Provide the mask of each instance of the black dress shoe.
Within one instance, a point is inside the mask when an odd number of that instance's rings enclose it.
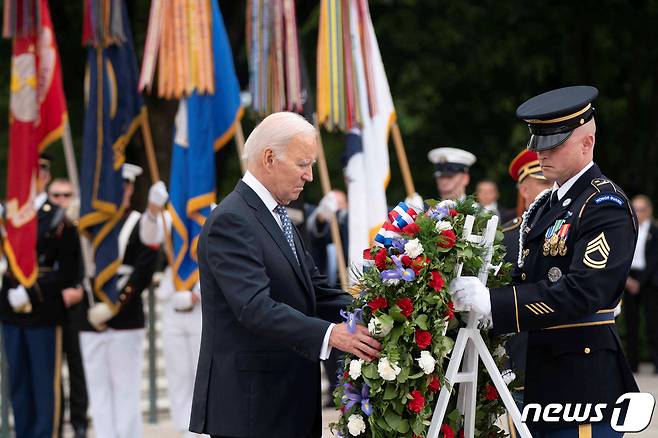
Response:
[[[74,438],[86,438],[87,436],[87,431],[86,427],[78,427],[74,429]]]

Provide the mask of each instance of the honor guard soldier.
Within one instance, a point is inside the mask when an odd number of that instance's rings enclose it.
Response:
[[[467,151],[457,148],[443,147],[432,149],[428,154],[428,160],[434,164],[434,174],[436,181],[439,194],[442,200],[446,199],[459,200],[464,198],[466,194],[466,189],[470,181],[469,169],[476,161],[476,156]]]
[[[60,398],[62,323],[65,308],[62,295],[77,287],[81,279],[79,269],[80,258],[78,233],[75,227],[66,217],[63,210],[48,201],[44,189],[50,179],[50,156],[42,156],[39,161],[39,173],[37,188],[40,193],[35,199],[38,226],[37,235],[37,245],[38,277],[33,286],[28,288],[24,287],[9,268],[4,275],[0,295],[0,318],[2,322],[2,332],[8,367],[11,402],[13,409],[16,438],[48,438],[59,435],[61,411]],[[30,248],[16,248],[20,250],[34,250]]]
[[[623,393],[639,391],[622,349],[614,318],[614,308],[619,302],[630,267],[637,235],[636,219],[626,195],[616,184],[606,177],[593,161],[596,128],[592,103],[598,94],[596,87],[576,86],[551,91],[532,98],[517,108],[517,116],[528,124],[531,135],[527,148],[537,152],[544,176],[553,183],[552,190],[537,198],[529,208],[520,226],[520,242],[515,284],[490,291],[474,277],[463,277],[453,280],[450,289],[456,309],[476,312],[492,320],[494,334],[529,332],[524,402],[538,404],[543,408],[554,402],[564,409],[568,406],[606,404],[601,417],[593,411],[584,418],[569,420],[574,412],[553,414],[555,421],[545,422],[546,415],[528,417],[527,421],[534,438],[595,437],[622,436],[611,428],[611,415],[616,401]]]
[[[119,236],[119,255],[122,264],[117,271],[119,298],[113,309],[102,300],[90,306],[87,314],[89,323],[81,328],[80,343],[95,434],[96,438],[141,437],[143,432],[141,404],[142,370],[145,317],[141,293],[151,283],[164,233],[160,213],[168,198],[165,186],[162,182],[155,183],[149,191],[147,211],[142,214],[130,209],[130,200],[133,193],[135,178],[143,172],[139,166],[126,163],[122,169],[124,184],[123,206],[127,211],[118,225],[121,229]]]

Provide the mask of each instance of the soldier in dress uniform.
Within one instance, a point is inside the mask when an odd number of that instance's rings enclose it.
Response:
[[[434,174],[436,181],[439,194],[442,200],[448,199],[457,200],[463,199],[466,194],[466,189],[470,181],[469,169],[476,161],[476,157],[471,153],[462,149],[446,147],[432,149],[428,154],[428,160],[434,164]]]
[[[114,311],[106,302],[98,301],[90,305],[87,314],[89,324],[81,327],[80,340],[95,436],[99,438],[140,438],[143,432],[141,402],[143,349],[145,318],[141,293],[151,283],[164,233],[160,213],[169,196],[162,181],[153,185],[149,191],[147,211],[143,214],[129,209],[135,178],[143,172],[140,167],[126,163],[122,170],[124,181],[124,196],[123,205],[126,209],[126,213],[120,224],[119,253],[122,263],[118,271],[117,288],[120,292]]]
[[[596,87],[576,86],[551,91],[532,98],[517,108],[517,116],[528,124],[531,135],[527,148],[537,152],[544,176],[553,183],[553,187],[531,205],[520,226],[521,237],[520,253],[513,285],[489,291],[476,277],[462,277],[454,280],[449,287],[457,310],[473,311],[492,319],[494,334],[529,332],[524,401],[545,407],[550,404],[607,404],[600,417],[594,411],[580,420],[566,421],[562,412],[552,415],[557,421],[545,422],[546,415],[527,418],[534,438],[593,437],[622,436],[611,428],[611,415],[616,401],[623,393],[639,391],[621,347],[613,310],[620,300],[631,263],[637,235],[636,217],[624,192],[601,172],[593,160],[596,128],[592,103],[598,94]]]
[[[81,279],[78,268],[80,261],[78,233],[75,227],[66,217],[63,210],[48,201],[44,189],[50,178],[48,157],[41,157],[38,184],[39,195],[35,200],[38,225],[37,245],[38,277],[33,287],[24,288],[9,268],[4,275],[0,295],[0,318],[2,322],[2,332],[8,367],[11,402],[13,409],[16,438],[50,438],[59,434],[61,413],[60,398],[62,322],[64,311],[63,295],[75,289]]]

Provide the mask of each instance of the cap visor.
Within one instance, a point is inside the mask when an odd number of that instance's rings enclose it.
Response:
[[[530,139],[527,145],[527,149],[538,152],[552,149],[557,147],[566,141],[571,135],[573,131],[568,132],[556,134],[543,136],[535,135],[531,135]]]

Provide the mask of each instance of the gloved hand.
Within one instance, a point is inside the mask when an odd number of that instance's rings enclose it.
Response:
[[[150,187],[148,195],[148,202],[157,206],[161,208],[165,205],[169,197],[166,186],[163,181],[158,181]]]
[[[424,202],[422,197],[417,193],[413,193],[413,194],[405,198],[404,202],[409,206],[415,210],[416,212],[420,212],[424,210]]]
[[[92,306],[88,311],[87,317],[91,325],[97,330],[101,330],[105,329],[107,321],[114,317],[114,313],[108,304],[103,302],[99,302]]]
[[[176,291],[172,297],[172,301],[175,311],[188,311],[192,309],[194,305],[193,296],[193,291]]]
[[[491,310],[491,306],[489,289],[481,283],[477,277],[466,277],[457,277],[451,282],[449,290],[453,300],[455,311],[471,311],[481,315],[485,319],[490,318]]]
[[[20,285],[18,287],[9,289],[8,292],[8,300],[10,304],[15,311],[19,311],[25,306],[29,304],[30,302],[29,296],[24,286]]]
[[[333,191],[331,191],[322,197],[317,209],[317,213],[323,220],[328,221],[334,213],[335,214],[338,210],[338,203],[336,195]]]

